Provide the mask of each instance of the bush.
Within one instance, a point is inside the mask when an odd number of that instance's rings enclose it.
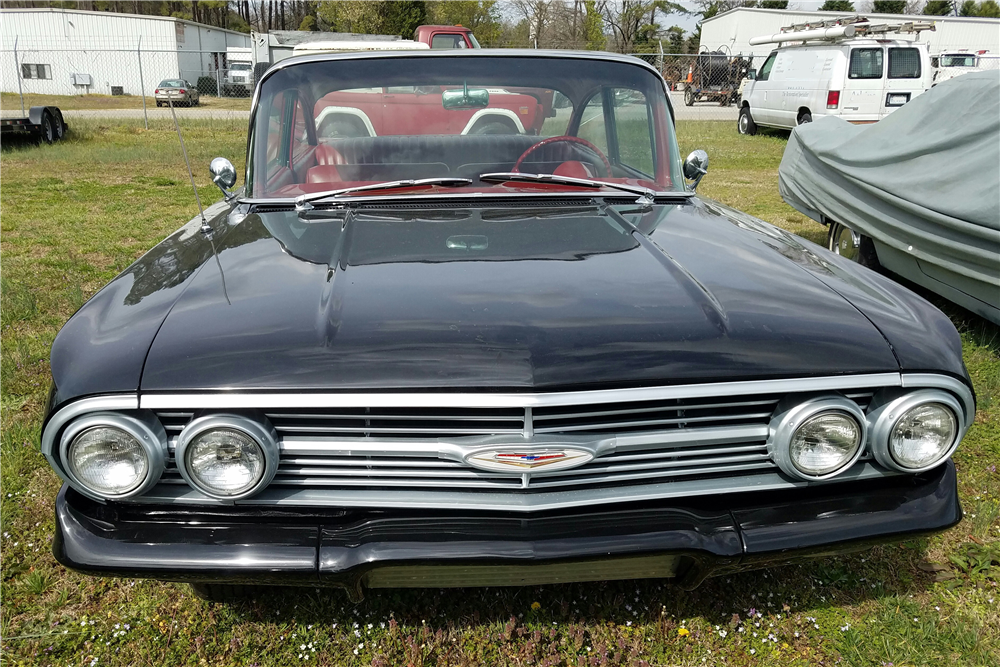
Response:
[[[207,76],[200,76],[197,81],[197,89],[200,95],[205,95],[218,96],[218,83],[215,77]]]

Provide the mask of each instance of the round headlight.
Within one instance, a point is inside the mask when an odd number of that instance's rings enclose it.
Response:
[[[954,412],[944,405],[937,403],[925,403],[912,408],[903,414],[895,423],[889,437],[889,450],[894,461],[903,468],[918,469],[931,465],[946,456],[955,440],[958,432],[958,423]]]
[[[146,479],[150,468],[149,458],[145,449],[136,437],[121,429],[108,426],[98,426],[81,431],[70,443],[67,451],[69,467],[76,480],[94,492],[104,496],[121,496],[141,486]]]
[[[853,460],[862,442],[862,429],[858,422],[849,414],[837,411],[830,411],[817,414],[804,421],[793,433],[789,447],[790,458],[793,466],[806,475],[816,477],[832,473],[842,468]]]
[[[187,445],[185,453],[185,467],[194,482],[210,495],[225,496],[238,496],[254,488],[264,476],[266,465],[265,455],[260,445],[248,434],[236,429],[218,428],[205,431],[198,435]]]

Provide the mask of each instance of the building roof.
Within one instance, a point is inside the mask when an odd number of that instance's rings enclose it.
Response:
[[[163,16],[83,10],[42,7],[36,8],[4,7],[0,9],[0,13],[14,13],[35,14],[48,13],[80,15],[91,15],[109,17],[120,17],[134,19],[160,20],[186,24],[197,27],[243,36],[249,38],[250,34],[220,27],[169,16]]]
[[[865,12],[846,12],[788,9],[773,9],[738,7],[715,15],[702,21],[702,24],[714,21],[738,12],[747,12],[786,15],[812,15],[828,19],[852,16],[861,16],[873,22],[881,21],[887,19],[891,20],[949,22],[993,22],[1000,25],[1000,18],[978,17],[940,16],[905,14],[888,14]]]

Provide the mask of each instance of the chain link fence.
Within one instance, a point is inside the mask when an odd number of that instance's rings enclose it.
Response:
[[[253,90],[253,67],[250,61],[225,52],[160,47],[155,44],[143,44],[141,39],[108,39],[106,43],[84,47],[37,40],[23,40],[19,38],[0,52],[0,92],[23,95],[25,108],[34,104],[60,105],[61,98],[68,109],[139,109],[165,105],[169,100],[180,106],[207,106],[225,109],[249,109],[249,103],[232,98],[250,98]],[[20,100],[4,95],[4,116],[20,110]]]

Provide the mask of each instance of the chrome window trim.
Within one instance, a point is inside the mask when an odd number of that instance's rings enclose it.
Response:
[[[557,199],[578,198],[588,200],[598,198],[628,198],[628,193],[590,190],[586,191],[528,192],[466,193],[459,192],[447,193],[392,195],[388,194],[368,195],[353,195],[332,201],[339,206],[352,204],[379,203],[390,204],[403,202],[447,200],[468,200],[470,208],[483,205],[476,203],[477,199],[487,198],[506,199]],[[295,205],[297,197],[285,197],[281,198],[241,198],[236,201],[241,204],[250,204],[266,206]],[[681,203],[687,203],[698,195],[692,191],[668,191],[654,191],[655,197],[660,199],[677,200]]]
[[[316,393],[289,392],[275,393],[227,392],[172,393],[145,392],[139,401],[141,409],[164,410],[197,407],[201,409],[264,409],[347,407],[401,407],[422,408],[443,407],[466,408],[528,408],[691,398],[704,398],[771,393],[793,393],[902,386],[901,376],[898,372],[827,377],[689,384],[655,387],[544,393],[436,392],[417,393],[373,392]]]

